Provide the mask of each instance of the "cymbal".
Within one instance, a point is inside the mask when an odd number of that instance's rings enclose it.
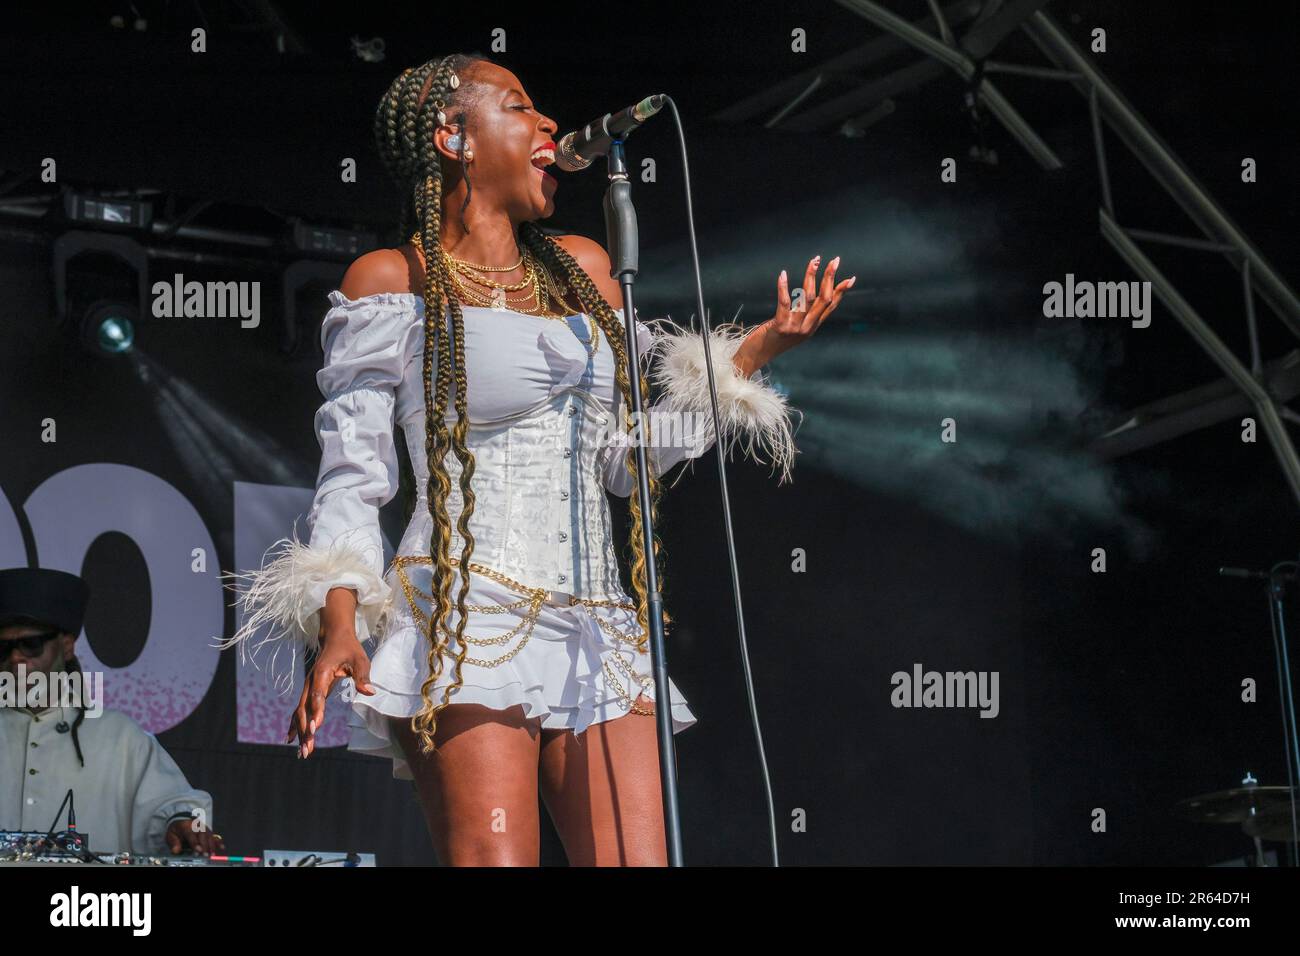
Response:
[[[1291,810],[1288,802],[1271,808],[1244,822],[1242,828],[1247,835],[1267,841],[1282,842],[1292,842],[1293,836]],[[1298,808],[1298,818],[1300,818],[1300,808]]]
[[[1252,786],[1219,791],[1185,799],[1175,805],[1176,812],[1185,819],[1199,822],[1222,823],[1241,823],[1278,807],[1289,807],[1291,790],[1284,786]]]

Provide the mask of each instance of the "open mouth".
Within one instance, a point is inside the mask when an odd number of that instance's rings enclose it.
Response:
[[[555,143],[547,141],[530,155],[530,162],[533,167],[538,170],[543,179],[556,183],[555,177],[546,171],[546,167],[555,164]]]

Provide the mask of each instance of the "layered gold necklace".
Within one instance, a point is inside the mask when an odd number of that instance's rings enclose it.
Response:
[[[564,321],[569,313],[564,303],[567,287],[553,276],[526,247],[517,262],[509,266],[495,267],[476,264],[453,256],[440,246],[438,250],[447,266],[461,300],[472,305],[498,310],[508,310],[543,318]],[[512,271],[524,267],[525,277],[517,283],[499,283],[486,274]],[[590,320],[590,338],[584,344],[593,356],[599,345],[598,326],[593,316]],[[425,255],[420,235],[416,232],[409,241]],[[466,279],[493,291],[485,292],[468,284]],[[523,292],[512,299],[510,293]]]

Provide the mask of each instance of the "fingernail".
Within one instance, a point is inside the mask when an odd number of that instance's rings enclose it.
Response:
[[[841,260],[841,258],[837,256],[830,264],[833,268],[838,266]]]
[[[316,722],[314,719],[309,722],[309,733],[314,733],[316,726]]]
[[[787,270],[782,270],[779,277],[781,281],[786,281],[787,277]]]
[[[851,277],[848,283],[848,287],[852,287],[855,284],[856,280],[856,276],[852,276],[854,277]]]

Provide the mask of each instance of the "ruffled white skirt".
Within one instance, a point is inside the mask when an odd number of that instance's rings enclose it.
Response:
[[[468,649],[461,671],[462,685],[450,698],[451,704],[474,703],[503,711],[522,704],[526,718],[540,718],[543,729],[569,729],[577,735],[591,725],[628,714],[639,694],[656,701],[651,655],[637,652],[635,640],[640,631],[634,609],[542,602],[530,627],[533,606],[528,596],[488,576],[472,570],[465,632]],[[387,717],[411,718],[423,709],[421,689],[429,674],[427,628],[416,621],[394,567],[388,576],[395,593],[391,616],[371,661],[372,696],[356,693],[351,702],[349,750],[391,758],[395,779],[412,779],[411,770],[399,745],[390,737]],[[427,619],[432,571],[426,563],[404,567],[417,606]],[[459,644],[454,638],[455,610],[448,621],[450,637],[432,699],[440,704],[444,687],[451,685]],[[672,679],[668,680],[674,735],[697,722]],[[461,581],[458,569],[453,577],[453,602]],[[649,720],[654,718],[634,715],[628,719]],[[636,601],[625,596],[623,603],[634,605]],[[475,609],[507,607],[500,611]]]

